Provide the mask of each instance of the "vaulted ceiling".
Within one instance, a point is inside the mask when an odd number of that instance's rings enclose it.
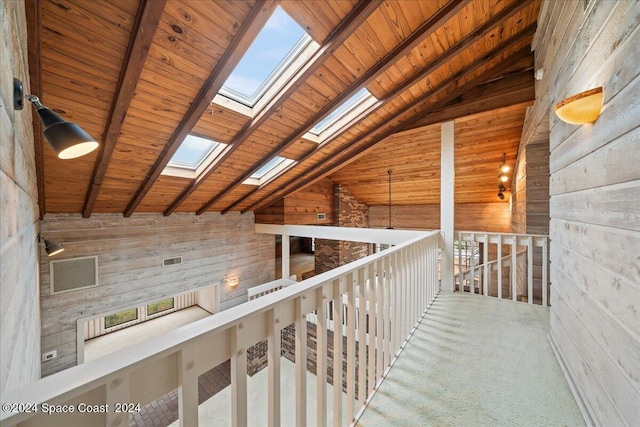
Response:
[[[393,169],[399,199],[411,203],[429,203],[439,195],[439,124],[457,118],[456,166],[460,201],[486,201],[495,194],[497,168],[504,152],[513,166],[526,109],[533,99],[533,60],[530,48],[541,0],[421,0],[393,1],[370,0],[282,1],[129,0],[111,1],[65,0],[27,0],[31,92],[66,119],[77,123],[102,143],[98,151],[74,160],[59,160],[36,128],[36,155],[41,213],[99,213],[172,212],[243,211],[264,207],[325,177],[343,184],[367,204],[382,204],[388,169]],[[220,94],[220,89],[279,4],[317,43],[252,109]],[[162,173],[186,136],[192,134],[227,144],[221,154],[196,177],[180,177]],[[365,86],[375,99],[316,139],[307,131]],[[258,185],[248,184],[247,179],[276,155],[294,160],[281,173]]]

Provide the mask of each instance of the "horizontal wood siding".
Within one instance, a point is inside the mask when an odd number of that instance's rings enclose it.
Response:
[[[40,378],[40,326],[38,310],[38,222],[39,216],[34,151],[34,139],[32,125],[32,109],[27,101],[22,111],[14,111],[13,106],[13,76],[23,79],[25,92],[29,92],[29,76],[27,62],[27,36],[25,14],[25,2],[3,1],[0,5],[0,25],[4,40],[0,45],[0,251],[0,357],[1,364],[0,393],[34,382]]]
[[[49,259],[42,257],[41,270],[42,351],[57,350],[58,358],[43,364],[42,373],[47,375],[74,365],[76,360],[76,323],[78,319],[138,306],[207,286],[220,285],[221,308],[225,309],[246,301],[247,288],[274,280],[274,236],[254,234],[254,214],[204,214],[199,216],[180,213],[165,217],[160,214],[139,214],[126,219],[120,215],[100,214],[84,220],[77,215],[47,215],[42,222],[42,232],[47,238],[64,245],[65,251],[54,258],[61,259],[92,255],[98,255],[98,287],[50,296]],[[163,267],[163,259],[178,256],[183,258],[183,264]],[[239,284],[233,288],[227,286],[223,279],[238,276]]]
[[[550,176],[551,298],[551,338],[588,416],[594,424],[606,426],[636,426],[640,417],[640,275],[638,256],[640,249],[640,168],[639,131],[640,103],[640,3],[636,1],[549,1],[543,5],[538,27],[547,29],[537,34],[533,46],[536,53],[536,68],[544,68],[544,78],[536,83],[537,101],[523,132],[532,135],[555,104],[565,98],[588,89],[604,86],[604,103],[602,114],[594,124],[578,126],[563,123],[550,113]]]
[[[455,205],[455,230],[478,230],[494,232],[510,232],[510,215],[508,203],[504,202],[496,203],[459,203]],[[426,205],[406,205],[392,206],[391,213],[391,223],[394,228],[405,229],[417,229],[432,230],[440,228],[440,204],[428,204]],[[388,206],[369,206],[369,228],[386,228],[389,224]]]
[[[329,179],[324,179],[307,188],[278,201],[267,207],[261,209],[255,212],[256,223],[271,224],[308,225],[330,225],[334,224],[334,195],[333,184]],[[318,219],[317,213],[325,213],[325,220]]]

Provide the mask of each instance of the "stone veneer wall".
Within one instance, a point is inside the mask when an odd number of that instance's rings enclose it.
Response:
[[[325,272],[369,255],[369,245],[365,243],[319,239],[316,239],[315,250],[315,274],[319,274]],[[358,200],[345,188],[339,185],[334,185],[334,225],[340,227],[351,227],[364,228],[368,227],[368,214],[369,210],[368,206]]]
[[[40,330],[38,260],[39,211],[32,121],[33,111],[28,101],[21,112],[13,109],[13,77],[23,80],[25,93],[30,93],[27,57],[27,27],[25,13],[25,1],[0,1],[0,23],[3,36],[0,45],[0,255],[0,394],[40,379]]]

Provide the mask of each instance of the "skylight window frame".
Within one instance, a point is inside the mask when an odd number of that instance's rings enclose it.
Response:
[[[261,174],[260,177],[256,177],[255,174],[245,180],[243,183],[247,185],[261,186],[265,185],[285,171],[289,169],[289,167],[297,163],[295,160],[277,156],[274,157],[280,157],[280,160],[275,163]],[[272,158],[267,164],[273,160]]]
[[[181,162],[174,162],[170,161],[160,174],[163,175],[193,179],[197,177],[210,165],[216,162],[224,151],[228,149],[229,145],[212,139],[207,137],[195,134],[189,134],[200,138],[208,140],[213,142],[212,146],[201,158],[195,167]]]
[[[363,93],[353,100],[349,99],[337,107],[317,124],[306,133],[319,137],[320,137],[328,130],[332,128],[340,122],[357,116],[363,110],[378,101],[372,93],[366,88],[360,88],[358,92],[364,90]],[[346,106],[342,112],[337,114],[317,129],[318,125],[324,121],[333,114]]]
[[[278,65],[260,85],[251,97],[249,97],[223,85],[218,93],[223,96],[238,102],[250,108],[254,108],[263,97],[278,81],[286,80],[282,78],[286,73],[288,79],[301,66],[303,62],[298,60],[301,56],[305,56],[304,60],[308,59],[309,55],[303,55],[311,49],[314,53],[320,46],[313,40],[309,34],[305,31],[303,35],[282,60]],[[285,12],[284,12],[289,18],[293,19]],[[287,73],[288,69],[291,72]],[[297,61],[299,63],[294,65]]]

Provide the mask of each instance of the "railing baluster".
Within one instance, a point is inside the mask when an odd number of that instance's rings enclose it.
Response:
[[[334,327],[333,336],[333,425],[337,427],[342,425],[342,394],[343,372],[343,309],[342,295],[340,291],[342,278],[333,281],[333,295],[334,293],[333,304]]]
[[[347,309],[347,395],[347,403],[346,407],[347,419],[348,424],[353,420],[355,412],[354,402],[355,400],[355,385],[356,381],[355,374],[356,333],[355,323],[356,321],[355,290],[353,272],[346,275]]]
[[[280,383],[281,375],[281,334],[279,326],[280,321],[278,308],[276,307],[269,311],[267,315],[268,329],[267,349],[268,369],[268,427],[278,427],[281,423],[281,412],[280,408],[281,398],[281,387]]]
[[[295,299],[295,374],[296,400],[296,427],[306,427],[307,418],[306,413],[307,403],[307,388],[306,384],[307,362],[307,322],[306,315],[303,310],[302,303],[304,296],[300,296]]]
[[[513,301],[517,301],[517,237],[514,235],[512,235],[511,254],[511,292]]]
[[[376,268],[375,263],[370,263],[368,271],[368,291],[367,289],[369,307],[368,312],[368,338],[367,342],[368,346],[368,393],[370,393],[374,390],[376,381],[376,365],[375,361],[376,349],[376,343],[375,339],[376,335],[376,325],[375,321],[377,316],[376,309],[376,294],[375,290],[376,274]]]
[[[124,373],[106,384],[106,402],[108,405],[109,411],[106,417],[106,425],[110,427],[125,426],[129,424],[129,417],[127,413],[119,412],[120,413],[112,412],[115,410],[116,404],[131,401],[129,397],[129,377],[128,373]],[[197,394],[196,396],[196,419],[197,417]]]
[[[475,268],[475,236],[476,235],[472,234],[470,243],[471,249],[471,259],[470,257],[471,265],[471,271],[470,292],[471,294],[475,294],[475,279],[476,275]]]
[[[384,274],[383,289],[383,325],[384,346],[383,350],[384,360],[383,364],[385,369],[389,366],[391,359],[391,343],[390,306],[390,299],[391,295],[390,282],[391,278],[390,267],[390,259],[388,255],[383,260],[385,276]]]
[[[376,361],[377,369],[376,382],[381,378],[384,370],[384,360],[383,351],[384,347],[383,343],[384,333],[384,315],[383,311],[384,291],[383,286],[385,271],[384,271],[382,259],[379,259],[376,264],[377,266],[376,300]]]
[[[362,407],[365,404],[368,393],[367,394],[366,379],[366,354],[367,347],[366,340],[367,316],[365,291],[366,289],[366,266],[358,270],[358,341],[358,395],[359,403]]]
[[[548,307],[548,291],[549,293],[548,284],[548,239],[544,237],[543,241],[542,252],[542,281],[541,285],[542,289],[542,303],[544,307]]]
[[[316,298],[317,300],[316,304],[317,322],[316,326],[317,332],[317,347],[316,351],[317,359],[317,370],[316,374],[317,382],[317,426],[324,427],[327,425],[327,324],[326,307],[324,291],[324,286],[320,286],[317,290]]]
[[[243,326],[241,322],[240,324],[229,328],[231,348],[231,370],[230,374],[231,378],[232,422],[232,427],[246,427],[248,422],[247,415],[247,359],[246,350],[244,347],[241,332]],[[184,425],[189,427],[189,424]]]
[[[488,234],[484,234],[483,255],[484,274],[483,283],[484,292],[482,293],[486,296],[490,295],[489,294],[489,273],[488,254],[489,238]]]
[[[528,303],[533,305],[533,239],[530,235],[527,240],[527,283]]]
[[[502,235],[499,234],[497,237],[498,238],[497,249],[497,270],[498,268],[497,284],[498,290],[497,288],[498,298],[502,300],[502,272],[503,274],[502,267]]]

